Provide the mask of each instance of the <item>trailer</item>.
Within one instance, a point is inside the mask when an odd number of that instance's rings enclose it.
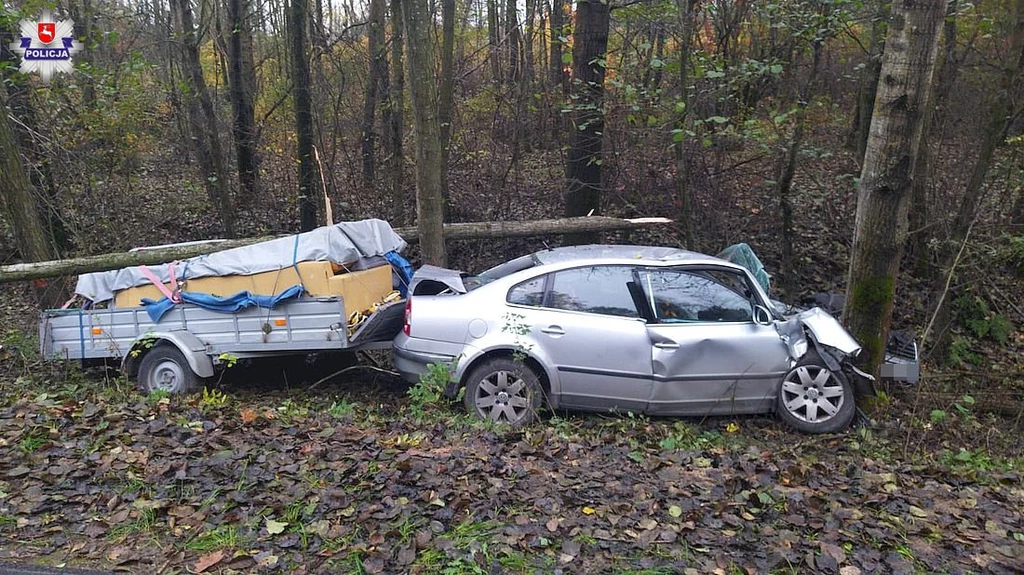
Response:
[[[44,357],[92,363],[118,361],[126,375],[137,379],[144,394],[160,389],[174,393],[188,393],[199,388],[220,369],[238,359],[259,357],[390,348],[392,340],[403,327],[404,300],[388,303],[375,310],[350,337],[343,298],[313,298],[305,297],[284,303],[272,309],[250,308],[234,313],[215,312],[190,304],[176,306],[157,323],[152,322],[144,307],[130,308],[49,310],[41,314],[39,332]]]
[[[404,261],[396,254],[406,243],[380,219],[337,224],[301,234],[158,266],[81,275],[76,290],[84,304],[74,308],[43,311],[38,326],[43,357],[87,363],[118,363],[127,376],[136,378],[143,393],[163,390],[172,393],[187,393],[202,387],[203,383],[239,359],[279,356],[291,356],[388,348],[404,323],[404,302],[392,278],[400,284],[412,269],[400,270]]]

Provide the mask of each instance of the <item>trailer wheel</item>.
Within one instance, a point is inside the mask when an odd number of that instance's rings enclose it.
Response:
[[[161,389],[171,394],[186,394],[196,390],[200,386],[201,380],[199,376],[192,371],[184,355],[174,345],[158,344],[149,351],[143,358],[139,367],[138,382],[142,392],[148,395]]]

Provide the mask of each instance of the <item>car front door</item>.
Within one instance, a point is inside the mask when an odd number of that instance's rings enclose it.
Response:
[[[634,280],[632,267],[604,265],[580,267],[554,272],[545,277],[546,287],[542,300],[538,302],[535,280],[514,286],[507,297],[516,321],[530,327],[540,355],[546,358],[557,370],[559,385],[551,391],[558,394],[561,407],[602,411],[613,410],[643,412],[651,392],[650,344],[645,323],[638,312],[628,284]]]
[[[774,326],[753,322],[753,309],[759,302],[746,274],[730,268],[680,268],[645,268],[637,271],[637,280],[642,287],[650,318],[647,329],[652,347],[652,392],[647,412],[660,415],[700,415],[761,412],[771,408],[777,385],[788,369],[789,361],[787,350]]]

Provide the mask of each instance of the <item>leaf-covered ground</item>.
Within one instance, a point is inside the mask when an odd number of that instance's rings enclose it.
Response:
[[[907,412],[898,397],[875,413],[876,424],[833,436],[812,437],[790,432],[771,417],[694,421],[561,414],[520,432],[473,423],[455,407],[435,406],[414,417],[404,387],[392,378],[365,372],[309,390],[234,385],[184,398],[140,397],[126,382],[40,367],[8,344],[0,392],[0,559],[136,572],[171,573],[604,573],[1010,573],[1024,565],[1024,493],[1019,432],[1009,420],[989,419],[966,408],[917,427],[900,422]],[[928,448],[906,439],[928,433],[935,437]]]

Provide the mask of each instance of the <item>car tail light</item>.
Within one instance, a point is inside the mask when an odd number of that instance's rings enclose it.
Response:
[[[406,302],[404,320],[403,331],[406,336],[411,336],[411,321],[412,301],[410,296]]]

